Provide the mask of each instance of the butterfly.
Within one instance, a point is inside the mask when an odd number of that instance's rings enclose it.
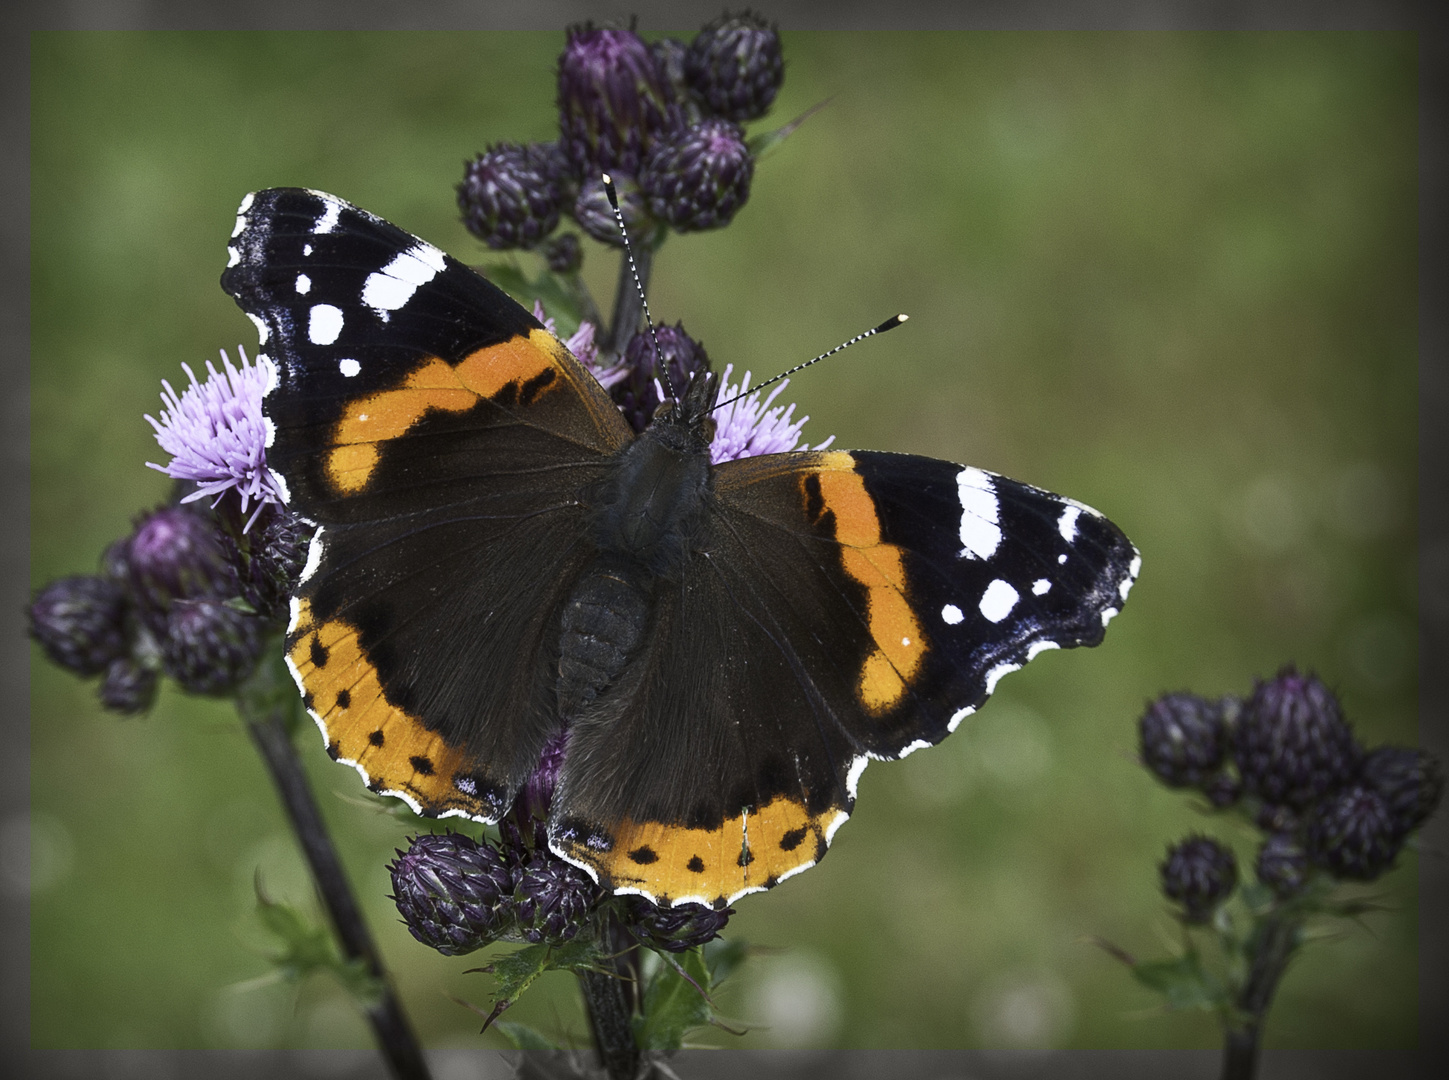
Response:
[[[489,281],[428,243],[332,195],[295,188],[248,194],[240,206],[221,283],[256,325],[274,376],[264,399],[268,462],[291,509],[317,527],[291,608],[286,658],[332,758],[355,767],[372,790],[404,799],[421,815],[498,822],[550,747],[564,747],[547,826],[550,849],[616,893],[720,907],[814,866],[853,810],[862,769],[939,742],[985,702],[1000,678],[1047,649],[1098,644],[1138,575],[1140,555],[1119,529],[1088,506],[976,468],[911,455],[811,449],[710,464],[718,376],[702,371],[636,436],[602,386],[538,320]]]

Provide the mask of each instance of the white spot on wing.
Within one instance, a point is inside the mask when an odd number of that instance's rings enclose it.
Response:
[[[311,284],[310,277],[306,274],[298,274],[295,284],[296,292],[300,295],[305,295],[310,292]]]
[[[993,623],[999,623],[1008,616],[1015,606],[1019,598],[1017,590],[1004,580],[995,579],[988,585],[981,598],[979,608],[984,618]]]
[[[227,249],[228,255],[227,267],[229,268],[238,265],[240,261],[240,255],[237,248],[229,245]]]
[[[898,753],[898,758],[905,758],[917,750],[934,745],[926,740],[916,740],[905,747]]]
[[[303,253],[304,257],[309,256],[312,254],[313,249],[311,243],[306,243],[303,247]]]
[[[1043,652],[1055,649],[1059,649],[1061,647],[1058,642],[1049,640],[1043,640],[1034,643],[1028,647],[1027,657],[1028,662]]]
[[[310,309],[308,335],[310,341],[317,345],[330,345],[336,341],[343,327],[343,315],[341,309],[329,304],[317,304]]]
[[[283,503],[290,504],[290,492],[284,477],[279,473],[271,470],[271,475],[275,483]]]
[[[1063,553],[1059,555],[1057,561],[1059,565],[1066,563],[1068,558],[1067,554]]]
[[[409,248],[397,254],[381,271],[370,274],[365,283],[362,294],[363,302],[380,314],[397,310],[406,304],[418,287],[430,281],[446,267],[445,256],[439,249],[419,241]]]
[[[948,722],[948,732],[954,732],[963,720],[975,712],[975,708],[970,706],[966,706],[956,712]]]
[[[849,768],[847,776],[847,793],[852,800],[856,798],[858,781],[869,762],[869,757],[862,755],[853,759]]]
[[[313,229],[313,233],[320,234],[330,233],[337,226],[342,208],[342,201],[333,196],[318,192],[314,192],[324,201],[324,209]]]
[[[832,841],[835,834],[838,830],[849,818],[849,814],[842,810],[840,810],[825,829],[825,841],[828,846]]]
[[[307,582],[319,568],[323,552],[323,541],[324,527],[319,527],[310,542],[307,559],[299,579],[299,584]]]
[[[276,431],[275,422],[268,416],[263,415],[263,422],[265,434],[264,443],[264,447],[269,448],[273,445],[275,441]]]
[[[360,373],[361,367],[360,362],[353,358],[344,358],[339,361],[339,369],[342,375],[349,378],[353,377]]]
[[[1104,629],[1108,625],[1111,619],[1119,613],[1119,609],[1114,607],[1110,607],[1103,610],[1101,617]]]
[[[1083,509],[1078,505],[1066,505],[1063,510],[1058,520],[1058,529],[1063,538],[1069,543],[1073,542],[1077,534],[1077,522]]]
[[[941,617],[943,621],[950,625],[956,625],[961,623],[964,619],[964,615],[960,608],[953,604],[946,604],[941,611]]]
[[[958,496],[962,511],[960,526],[960,537],[963,547],[959,556],[980,559],[991,558],[1002,540],[999,524],[999,504],[991,477],[978,468],[966,467],[957,475]]]
[[[1045,595],[1052,588],[1052,583],[1046,578],[1036,580],[1033,584],[1032,589],[1033,594],[1037,596]]]
[[[988,695],[994,692],[995,687],[1001,678],[1006,674],[1019,670],[1022,665],[1017,663],[1009,662],[1003,662],[990,669],[986,675],[986,691]]]
[[[248,311],[247,316],[253,323],[257,329],[259,337],[259,345],[265,345],[268,338],[269,332],[267,325],[260,316]]]

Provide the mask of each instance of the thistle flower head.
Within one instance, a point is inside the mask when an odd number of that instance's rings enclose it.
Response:
[[[712,464],[758,455],[791,451],[799,446],[801,430],[810,417],[793,418],[795,405],[781,406],[773,404],[788,384],[789,380],[782,380],[762,399],[759,391],[747,393],[751,375],[746,371],[739,385],[730,384],[733,365],[725,365],[718,400],[725,402],[739,394],[745,395],[717,409],[713,415],[718,426],[711,448]],[[832,436],[811,449],[825,449],[834,441]]]
[[[233,366],[225,351],[221,351],[222,371],[207,363],[208,379],[202,384],[188,365],[182,364],[191,384],[178,395],[168,381],[163,380],[161,419],[145,416],[155,430],[157,442],[172,459],[167,465],[146,464],[171,477],[196,483],[196,490],[182,501],[187,502],[207,497],[218,498],[231,488],[239,492],[244,510],[254,501],[260,504],[282,501],[280,489],[265,463],[266,430],[261,404],[272,373],[270,362],[261,356],[253,365],[239,346],[240,366]]]

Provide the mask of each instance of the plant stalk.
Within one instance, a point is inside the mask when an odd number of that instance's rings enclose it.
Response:
[[[634,1037],[629,982],[613,975],[591,970],[578,973],[594,1042],[602,1066],[610,1080],[636,1080],[640,1065],[641,1055]]]
[[[653,251],[648,245],[632,248],[639,279],[637,287],[627,253],[621,253],[612,320],[601,340],[601,352],[620,354],[631,338],[639,329],[643,318],[644,306],[641,288],[647,292],[652,265]]]
[[[281,706],[246,720],[248,730],[271,774],[331,920],[345,957],[360,960],[381,988],[378,1000],[364,1010],[393,1076],[401,1080],[431,1080],[428,1067],[414,1033],[400,1005],[331,840],[285,724]]]
[[[1256,1076],[1259,1059],[1261,1031],[1274,993],[1297,945],[1299,920],[1279,914],[1268,914],[1254,933],[1250,946],[1252,957],[1249,976],[1236,1002],[1243,1019],[1227,1028],[1224,1050],[1222,1080],[1252,1080]]]

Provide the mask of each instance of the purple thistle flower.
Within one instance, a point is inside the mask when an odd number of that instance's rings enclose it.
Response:
[[[607,388],[624,376],[619,365],[609,368],[602,367],[599,363],[594,324],[586,320],[581,322],[575,333],[562,342],[576,359]],[[541,302],[535,299],[532,313],[550,334],[558,335],[555,319],[547,316]],[[603,375],[608,375],[613,382],[605,381]]]
[[[165,379],[162,399],[165,405],[159,422],[149,414],[145,417],[155,429],[157,442],[173,459],[165,466],[147,462],[148,466],[172,477],[196,483],[198,489],[182,501],[188,502],[210,496],[218,498],[231,488],[239,491],[244,512],[253,499],[258,503],[257,513],[265,503],[282,503],[281,489],[265,464],[266,429],[261,404],[273,372],[269,361],[261,357],[252,365],[239,346],[240,367],[233,367],[224,349],[220,352],[224,370],[219,372],[208,361],[206,383],[200,383],[188,365],[182,365],[191,383],[179,396]]]
[[[717,429],[711,448],[711,464],[758,455],[791,451],[799,445],[801,431],[809,416],[793,419],[794,405],[778,406],[772,404],[789,383],[788,379],[782,381],[762,400],[757,390],[715,411]],[[727,365],[721,378],[720,401],[725,401],[749,389],[750,373],[746,371],[739,386],[729,384],[733,365]],[[826,449],[835,439],[832,435],[812,450]]]

